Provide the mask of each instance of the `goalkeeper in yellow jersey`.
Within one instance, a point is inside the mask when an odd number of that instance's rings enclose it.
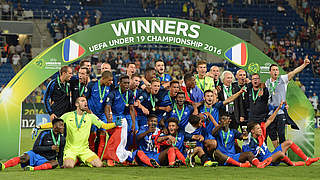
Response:
[[[84,97],[77,98],[75,103],[76,111],[69,112],[62,115],[61,118],[64,122],[66,126],[67,131],[66,132],[67,136],[66,137],[66,143],[64,151],[63,163],[65,168],[72,168],[75,166],[77,159],[78,159],[90,166],[98,167],[102,167],[103,164],[99,157],[92,151],[89,149],[89,145],[88,140],[90,133],[91,125],[95,125],[99,128],[102,128],[108,130],[116,127],[117,126],[121,126],[121,121],[117,121],[114,123],[109,123],[107,124],[98,119],[98,117],[93,114],[87,113],[88,111],[87,99]],[[49,128],[45,125],[40,128]]]

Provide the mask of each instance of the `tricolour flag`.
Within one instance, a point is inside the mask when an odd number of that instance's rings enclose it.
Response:
[[[67,38],[64,42],[63,51],[63,57],[66,62],[72,61],[78,58],[82,55],[83,55],[85,51],[83,47],[82,47],[77,43],[72,40],[68,39]]]
[[[248,55],[247,52],[247,48],[245,43],[240,43],[232,47],[228,50],[226,51],[225,56],[228,60],[237,65],[241,66],[245,66],[247,62]]]
[[[122,125],[121,127],[117,127],[113,129],[108,131],[111,135],[108,141],[105,151],[103,155],[103,160],[113,160],[121,163],[133,157],[133,156],[132,152],[126,150],[127,138],[127,122],[125,119],[123,122],[122,120]]]

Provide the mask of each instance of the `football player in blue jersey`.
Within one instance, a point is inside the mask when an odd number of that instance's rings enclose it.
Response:
[[[206,167],[212,166],[216,166],[218,164],[217,163],[210,160],[209,159],[208,155],[205,153],[204,146],[204,142],[208,140],[213,140],[214,138],[203,126],[203,119],[200,118],[200,116],[194,115],[190,115],[188,124],[187,125],[185,128],[185,140],[188,141],[196,141],[196,156],[197,154],[201,161],[201,164]]]
[[[262,122],[261,124],[254,122],[250,122],[248,125],[248,130],[250,133],[248,140],[244,143],[243,147],[243,151],[249,151],[253,153],[258,159],[263,160],[268,158],[272,158],[272,165],[277,165],[281,162],[283,162],[290,166],[301,166],[305,165],[309,166],[313,163],[318,161],[319,157],[314,158],[308,157],[305,154],[293,141],[287,140],[279,145],[273,152],[270,152],[265,142],[266,134],[266,129],[274,120],[279,110],[284,107],[282,101],[280,104],[270,117],[268,118],[266,122]],[[286,156],[286,152],[290,149],[305,161],[293,162]]]
[[[162,86],[165,88],[169,87],[170,83],[170,82],[172,79],[172,78],[169,74],[165,73],[165,65],[163,61],[163,60],[160,59],[155,62],[155,69],[157,73],[157,77],[160,81]]]
[[[88,84],[87,89],[85,93],[86,98],[88,99],[88,106],[91,111],[100,119],[104,122],[107,123],[106,112],[105,113],[106,101],[107,97],[110,91],[110,87],[112,84],[113,76],[111,72],[107,71],[106,71],[102,73],[102,75],[101,79],[97,81],[92,81]],[[104,148],[106,139],[106,135],[104,130],[98,130],[98,132],[97,133],[97,128],[96,126],[92,126],[91,131],[91,133],[89,137],[89,146],[92,151],[97,152],[101,155]],[[99,138],[97,138],[98,144],[98,149],[99,150],[95,151],[95,143],[96,137],[99,133]]]
[[[217,149],[214,154],[215,159],[221,164],[224,165],[230,164],[233,165],[240,167],[251,167],[251,163],[259,168],[263,168],[270,164],[272,159],[271,158],[267,158],[262,162],[261,162],[250,152],[246,152],[236,153],[235,143],[235,139],[239,139],[242,140],[243,138],[248,136],[247,132],[241,133],[237,130],[228,128],[231,121],[230,116],[225,113],[220,115],[220,124],[213,129],[212,134],[216,137],[217,143]]]
[[[122,75],[120,78],[120,85],[111,91],[108,96],[106,102],[106,110],[108,122],[109,121],[115,122],[116,118],[120,119],[125,118],[128,124],[128,140],[127,147],[131,146],[133,142],[133,138],[137,128],[136,127],[135,118],[136,120],[135,110],[134,108],[133,93],[129,88],[129,84],[130,80],[128,75]]]
[[[145,90],[143,91],[142,91],[137,100],[137,109],[136,107],[137,115],[137,121],[139,128],[144,126],[147,124],[147,120],[146,116],[147,116],[150,114],[155,114],[156,110],[156,104],[159,99],[157,97],[158,92],[159,94],[160,86],[160,80],[155,78],[151,81],[151,88],[149,92]]]
[[[168,124],[168,134],[161,135],[157,140],[157,142],[159,145],[158,150],[159,148],[162,153],[162,151],[166,151],[168,156],[168,163],[169,167],[177,167],[181,164],[187,165],[186,164],[186,156],[187,156],[184,144],[184,131],[179,130],[178,121],[176,118],[172,117],[167,120]]]

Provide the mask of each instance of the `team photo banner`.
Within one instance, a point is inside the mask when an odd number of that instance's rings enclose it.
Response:
[[[118,20],[97,25],[67,37],[53,45],[41,53],[36,57],[20,71],[16,75],[7,85],[0,95],[0,140],[1,144],[0,155],[0,159],[6,159],[19,155],[20,133],[21,103],[34,89],[64,66],[79,60],[87,56],[104,50],[131,45],[140,44],[165,44],[183,46],[199,50],[227,60],[250,73],[260,73],[262,82],[269,78],[269,67],[274,61],[252,45],[239,38],[219,29],[207,25],[192,21],[174,18],[150,17],[141,17]],[[313,130],[313,122],[314,114],[312,106],[300,88],[291,81],[288,87],[287,99],[289,106],[289,114],[293,118],[300,128],[300,131],[288,130],[291,139],[299,144],[308,156],[313,156],[313,143],[314,139]],[[281,74],[286,74],[281,68]]]

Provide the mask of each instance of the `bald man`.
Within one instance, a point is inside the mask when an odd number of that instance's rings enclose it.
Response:
[[[105,71],[107,71],[112,72],[111,65],[110,64],[105,62],[106,63],[102,63],[101,68],[101,74]]]

